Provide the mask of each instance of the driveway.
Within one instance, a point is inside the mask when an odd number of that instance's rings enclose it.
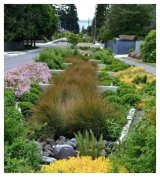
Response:
[[[115,55],[114,57],[119,60],[124,62],[130,65],[136,65],[134,66],[144,67],[145,70],[149,73],[154,74],[152,75],[156,76],[156,67],[152,66],[149,65],[149,64],[137,62],[137,61],[130,60],[124,57],[127,57],[129,55]]]

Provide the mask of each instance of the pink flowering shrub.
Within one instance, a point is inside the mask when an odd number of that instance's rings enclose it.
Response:
[[[47,65],[48,64],[37,62],[39,63],[34,63],[26,64],[22,66],[15,69],[10,70],[5,72],[4,79],[5,77],[4,81],[5,87],[13,87],[15,92],[15,94],[18,98],[26,92],[30,90],[30,85],[33,83],[37,83],[41,82],[43,83],[47,83],[51,76],[49,69]]]

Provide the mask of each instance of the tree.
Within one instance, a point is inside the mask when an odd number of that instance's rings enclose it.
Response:
[[[86,34],[87,33],[87,29],[83,28],[85,27],[83,25],[82,28],[81,33]]]
[[[95,16],[96,20],[96,29],[98,34],[100,28],[104,25],[106,21],[106,16],[108,8],[109,10],[109,5],[107,4],[97,4]]]
[[[78,43],[80,39],[80,36],[77,34],[71,33],[68,38],[68,41],[74,46],[76,46]]]
[[[5,41],[15,41],[27,39],[34,40],[39,38],[40,39],[45,36],[50,37],[56,29],[57,27],[57,18],[53,9],[51,5],[9,5],[9,4],[4,6],[4,34]]]
[[[153,31],[150,31],[148,35],[145,37],[145,41],[144,42],[141,46],[141,55],[143,59],[144,62],[155,63],[156,61],[156,30],[151,30]]]
[[[88,36],[92,36],[93,31],[92,33],[93,28],[91,24],[90,26],[87,27],[87,32]]]
[[[111,39],[114,37],[120,37],[118,36],[122,34],[135,35],[145,37],[148,32],[152,29],[155,29],[155,6],[150,4],[149,5],[137,4],[116,4],[112,5],[98,4],[96,10],[95,20],[93,22],[92,26],[95,27],[96,25],[96,38],[98,38],[98,40],[106,40]]]
[[[109,30],[114,37],[117,37],[122,34],[135,35],[141,36],[145,36],[148,32],[150,30],[149,27],[151,22],[152,16],[151,18],[152,9],[152,5],[133,4],[123,4],[119,5],[118,4],[114,5],[111,5],[110,10],[110,12],[108,18],[108,26]]]
[[[65,29],[74,33],[79,33],[79,26],[78,22],[77,9],[75,5],[73,4],[66,4],[56,5],[56,4],[54,5],[57,15],[59,16],[60,24],[61,22],[61,27]]]

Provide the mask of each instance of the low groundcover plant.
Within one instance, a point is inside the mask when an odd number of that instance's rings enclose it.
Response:
[[[19,97],[25,93],[26,92],[30,90],[30,85],[34,83],[38,83],[40,82],[47,83],[51,76],[48,66],[44,63],[29,63],[31,64],[26,64],[22,66],[12,70],[6,71],[5,74],[4,78],[5,87],[11,87],[14,89],[15,93],[16,96]]]
[[[42,172],[55,173],[108,173],[113,171],[114,169],[113,162],[112,162],[108,159],[106,159],[103,157],[96,158],[95,160],[91,159],[93,158],[89,156],[85,156],[80,157],[70,157],[69,160],[65,160],[67,159],[57,161],[54,163],[49,164],[51,165],[42,166],[41,170]],[[128,171],[123,167],[119,167],[117,170],[117,172],[119,172],[124,173]]]

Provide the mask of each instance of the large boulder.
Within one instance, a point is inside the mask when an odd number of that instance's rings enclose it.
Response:
[[[57,159],[59,160],[62,159],[68,159],[70,157],[76,157],[77,155],[75,151],[72,147],[62,147],[59,151],[57,155]]]

